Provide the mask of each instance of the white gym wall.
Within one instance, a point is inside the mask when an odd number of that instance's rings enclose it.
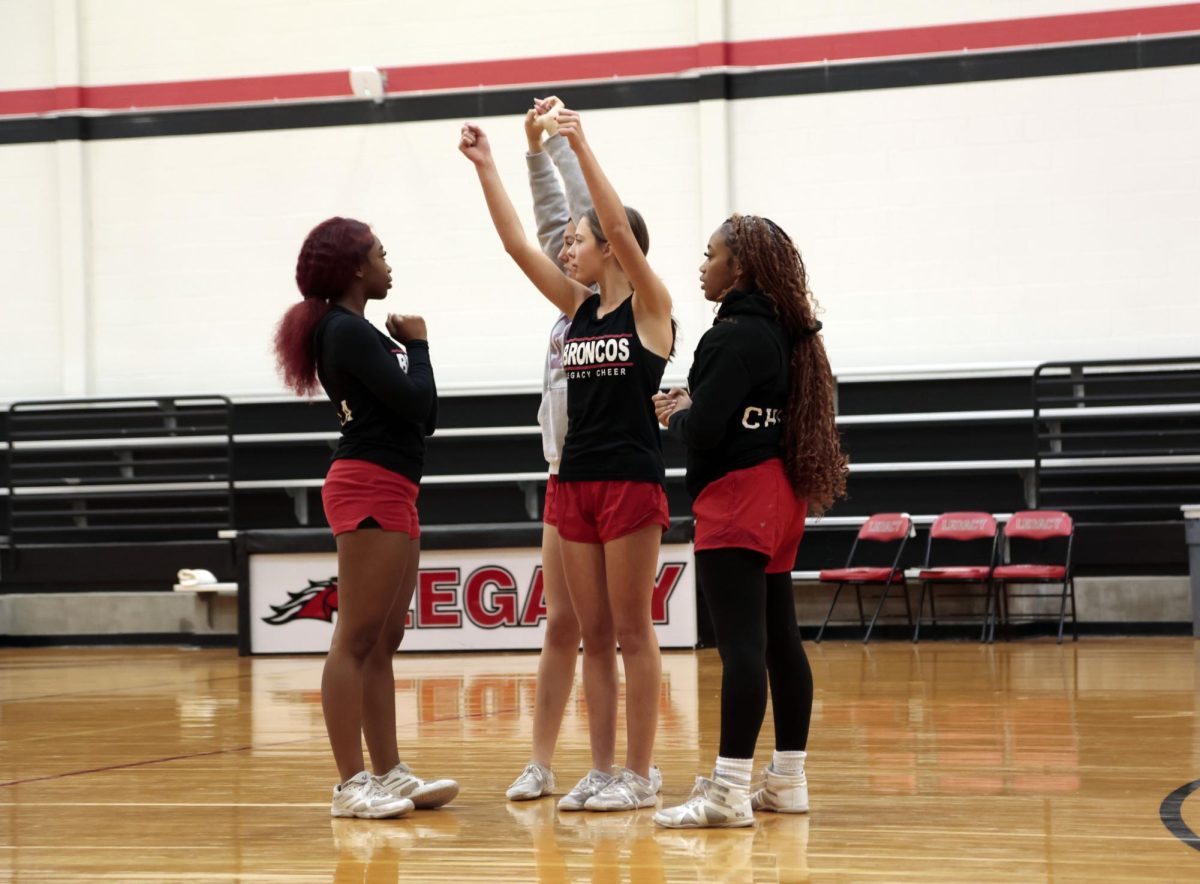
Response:
[[[822,306],[830,354],[838,371],[1086,357],[1171,355],[1195,352],[1200,341],[1200,168],[1200,66],[587,112],[584,127],[624,200],[642,210],[650,224],[652,262],[674,292],[683,336],[671,376],[681,378],[712,313],[699,297],[695,273],[708,232],[732,209],[771,215],[801,244]],[[388,308],[427,315],[440,386],[536,385],[552,313],[506,258],[490,226],[472,167],[455,150],[458,120],[206,135],[0,145],[0,398],[203,391],[239,395],[280,392],[270,353],[271,326],[294,297],[294,258],[306,230],[332,213],[369,220],[386,243],[398,279],[392,298],[369,314],[379,323]],[[0,91],[271,75],[612,51],[922,26],[1130,7],[1116,2],[850,2],[827,6],[746,0],[665,0],[558,7],[523,0],[444,3],[334,2],[67,0],[0,0]],[[484,118],[503,176],[533,235],[520,117]]]

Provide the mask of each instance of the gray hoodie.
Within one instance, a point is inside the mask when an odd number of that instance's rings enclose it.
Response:
[[[579,218],[593,205],[576,157],[565,138],[556,134],[544,140],[544,151],[526,156],[539,244],[545,254],[556,262],[568,221]],[[560,314],[552,329],[545,365],[542,398],[538,414],[538,422],[542,430],[544,456],[551,474],[557,474],[567,427],[567,380],[560,358],[569,321],[565,314]]]

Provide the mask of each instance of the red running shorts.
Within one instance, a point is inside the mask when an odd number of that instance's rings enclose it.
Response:
[[[372,517],[384,531],[403,532],[416,539],[421,535],[416,504],[420,486],[406,477],[373,463],[344,457],[333,462],[327,474],[322,490],[322,501],[327,520],[335,536],[356,530],[364,520]]]
[[[799,545],[804,533],[807,501],[797,501],[780,459],[775,458],[749,468],[730,472],[704,488],[693,504],[695,520],[695,551],[728,548],[750,549],[768,556],[767,573],[790,572],[794,566]]]
[[[656,482],[633,481],[581,481],[577,482],[558,482],[555,494],[555,516],[560,537],[569,541],[597,544],[607,543],[651,525],[658,525],[665,531],[670,525],[667,499],[662,486]]]

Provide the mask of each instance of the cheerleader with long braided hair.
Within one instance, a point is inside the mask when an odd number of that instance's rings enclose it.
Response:
[[[823,513],[844,493],[848,467],[835,423],[834,384],[802,258],[791,238],[769,218],[734,214],[711,235],[700,272],[705,298],[719,306],[715,322],[697,345],[687,391],[677,388],[654,397],[657,418],[687,445],[687,487],[694,499],[696,564],[699,585],[710,612],[723,665],[720,750],[712,778],[700,777],[689,801],[655,814],[657,824],[673,828],[752,826],[754,810],[799,813],[809,810],[804,766],[813,695],[812,673],[799,636],[790,578],[808,512]],[[769,681],[777,746],[760,788],[751,790],[753,754],[766,709]]]

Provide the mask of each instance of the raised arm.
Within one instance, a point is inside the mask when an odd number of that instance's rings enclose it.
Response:
[[[577,157],[565,138],[557,132],[543,141],[544,152],[548,154],[557,168],[561,178],[571,219],[577,222],[592,206],[592,200]],[[544,99],[535,99],[535,108],[539,114],[546,114],[562,101],[555,96],[551,96]]]
[[[611,245],[617,259],[634,288],[634,307],[636,312],[669,327],[672,305],[670,294],[661,279],[654,273],[634,236],[620,198],[600,166],[583,133],[579,113],[562,108],[557,119],[559,133],[567,139],[577,157],[606,238]]]
[[[572,217],[568,209],[568,202],[555,170],[555,165],[542,140],[543,131],[537,120],[537,111],[531,108],[526,115],[524,127],[528,143],[526,159],[539,245],[543,253],[556,262],[562,247],[565,228]],[[555,137],[558,142],[562,142],[561,137]]]
[[[462,127],[459,149],[475,166],[493,223],[506,251],[543,295],[569,317],[573,317],[577,308],[590,293],[586,287],[566,277],[555,263],[527,239],[517,214],[505,190],[494,161],[486,136],[478,126],[468,123]]]

